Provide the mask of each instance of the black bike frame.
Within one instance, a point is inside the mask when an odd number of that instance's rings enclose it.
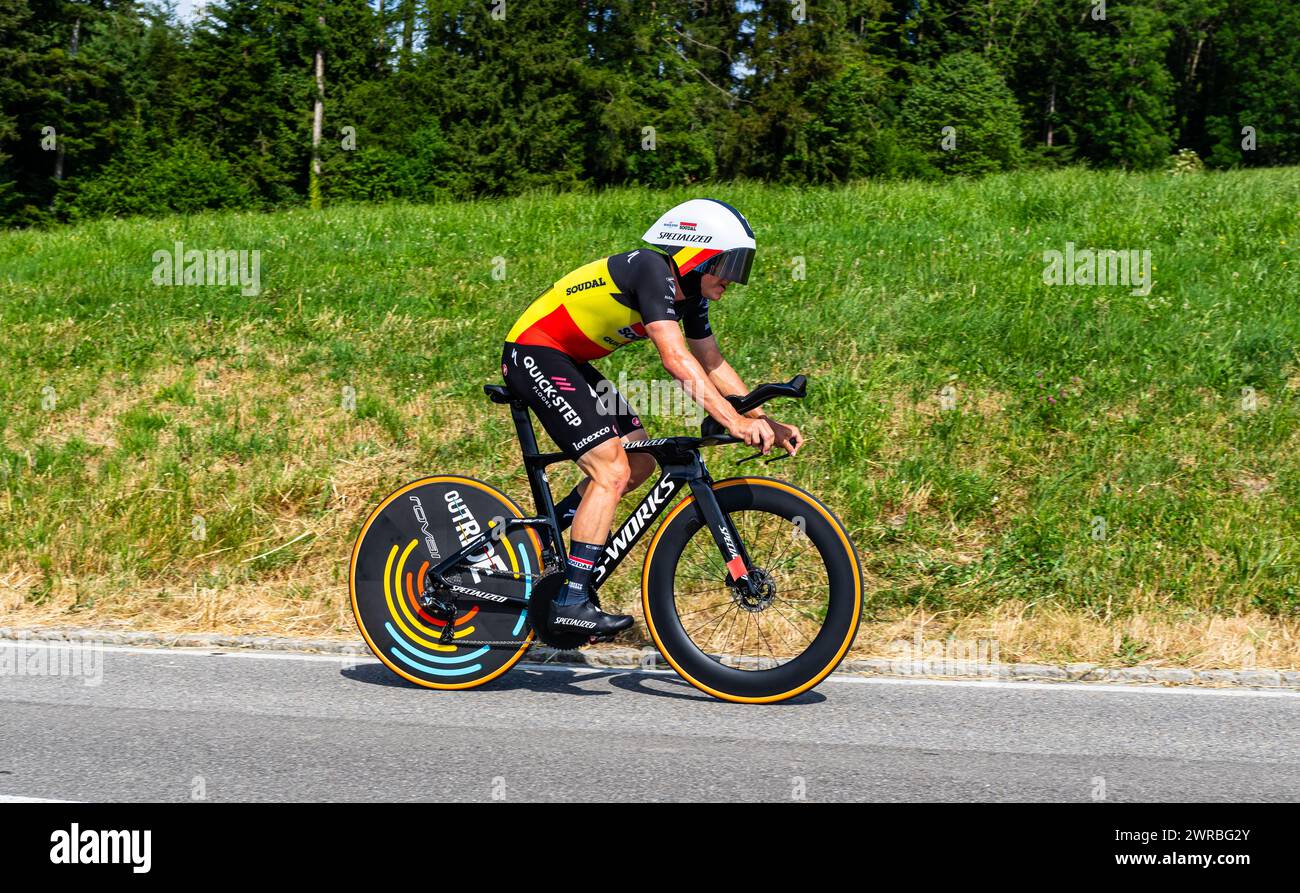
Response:
[[[661,468],[660,477],[607,544],[594,571],[591,585],[594,590],[604,583],[659,516],[685,486],[690,488],[700,519],[709,527],[723,560],[737,583],[743,583],[750,560],[729,517],[721,509],[712,490],[713,481],[698,452],[700,446],[741,442],[728,434],[706,437],[667,437],[624,444],[627,451],[651,454]],[[495,526],[471,539],[461,549],[432,568],[428,579],[440,581],[454,593],[499,602],[525,602],[522,598],[491,593],[449,582],[443,575],[457,571],[467,556],[480,550],[488,540],[520,527],[536,528],[546,535],[542,555],[563,556],[563,541],[546,472],[547,466],[570,459],[564,452],[540,453],[526,403],[512,398],[510,407],[538,517],[507,518],[499,531]],[[521,579],[526,574],[476,569],[480,575]]]

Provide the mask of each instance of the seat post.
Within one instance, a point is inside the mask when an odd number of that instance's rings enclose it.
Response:
[[[539,451],[530,415],[526,405],[523,401],[516,398],[512,400],[510,404],[512,419],[516,429],[518,439],[525,458],[538,455]]]
[[[523,455],[524,465],[534,503],[536,513],[551,520],[552,524],[558,523],[553,498],[546,475],[530,414],[526,405],[522,400],[513,399],[510,404],[512,416]],[[560,553],[564,552],[563,539],[553,544]],[[558,536],[558,526],[554,534]]]
[[[494,403],[509,404],[514,425],[537,514],[546,516],[551,523],[551,531],[557,549],[562,552],[563,548],[552,498],[545,470],[547,459],[540,453],[530,414],[526,403],[506,385],[484,385],[484,391]],[[549,461],[556,461],[556,457],[552,456]]]

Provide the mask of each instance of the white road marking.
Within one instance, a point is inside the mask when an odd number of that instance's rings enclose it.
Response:
[[[25,648],[54,649],[73,647],[83,648],[92,647],[104,652],[152,655],[161,657],[182,656],[208,657],[213,656],[276,660],[295,660],[349,663],[380,663],[367,651],[353,655],[339,654],[316,654],[293,652],[226,650],[216,646],[202,646],[194,647],[97,645],[93,639],[81,640],[22,640],[0,639],[0,648],[20,646]]]
[[[1154,683],[1147,685],[1136,685],[1099,682],[1092,683],[1076,682],[1050,682],[1013,680],[945,679],[896,677],[832,676],[826,682],[859,684],[948,686],[998,689],[1010,691],[1029,690],[1066,690],[1099,693],[1116,693],[1179,694],[1205,696],[1226,696],[1300,698],[1300,691],[1235,688],[1218,689],[1185,684],[1171,686]]]
[[[17,796],[0,795],[0,803],[77,803],[82,801],[25,797]]]
[[[950,679],[906,677],[831,675],[821,684],[849,684],[939,686],[1000,689],[1006,691],[1040,690],[1089,692],[1095,694],[1134,693],[1174,695],[1251,697],[1300,699],[1300,691],[1236,688],[1211,688],[1192,685],[1137,685],[1100,682],[1052,682],[988,679]],[[346,663],[354,665],[381,663],[369,654],[346,655],[316,654],[280,651],[228,650],[209,646],[199,647],[137,646],[102,645],[96,647],[105,652],[147,655],[158,657],[183,656]],[[514,668],[550,672],[566,672],[579,675],[598,673],[636,673],[677,676],[672,670],[588,666],[521,661]],[[0,648],[19,646],[50,649],[92,645],[94,641],[28,640],[0,639]]]

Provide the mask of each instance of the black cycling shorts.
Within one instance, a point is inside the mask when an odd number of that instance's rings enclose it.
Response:
[[[588,363],[576,361],[565,353],[547,347],[506,342],[502,358],[502,374],[509,389],[526,403],[561,450],[575,460],[588,450],[609,439],[625,436],[643,428],[638,415],[603,375]]]

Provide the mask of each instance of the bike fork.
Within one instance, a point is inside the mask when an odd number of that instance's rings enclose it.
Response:
[[[707,479],[691,480],[690,485],[701,518],[707,526],[722,556],[729,575],[729,584],[740,584],[743,579],[747,581],[750,564],[749,557],[739,534],[729,516],[723,512],[712,489],[712,482]]]

